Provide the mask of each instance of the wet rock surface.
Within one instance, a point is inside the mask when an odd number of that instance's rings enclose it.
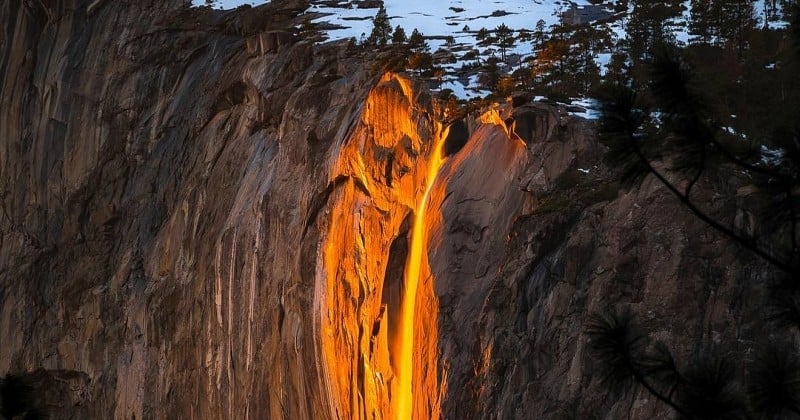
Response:
[[[221,13],[186,9],[183,1],[123,2],[30,2],[11,0],[0,5],[0,330],[0,373],[32,377],[46,396],[42,402],[62,418],[375,418],[388,417],[394,364],[390,353],[414,208],[422,193],[433,138],[443,130],[425,89],[397,75],[374,76],[342,45],[315,46],[290,34],[294,4]],[[629,190],[611,181],[591,124],[550,105],[516,103],[468,117],[454,132],[444,165],[434,183],[426,219],[429,262],[417,301],[416,414],[427,418],[669,418],[671,414],[646,394],[613,397],[601,386],[581,332],[588,312],[628,303],[656,336],[685,358],[711,342],[733,355],[748,354],[763,333],[756,328],[766,272],[762,265],[692,217],[652,178]],[[720,214],[736,213],[704,186],[702,193]]]

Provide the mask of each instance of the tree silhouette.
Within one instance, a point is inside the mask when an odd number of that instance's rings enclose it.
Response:
[[[496,90],[500,77],[498,65],[498,59],[494,56],[487,58],[485,65],[483,66],[481,75],[479,76],[479,80],[482,85],[489,90],[494,91]]]
[[[706,44],[722,45],[726,42],[735,45],[740,57],[745,48],[746,34],[754,28],[757,22],[752,0],[691,0],[691,19],[689,25],[690,33],[695,36],[695,41]]]
[[[757,25],[757,20],[752,2],[748,0],[723,0],[720,9],[724,17],[720,22],[720,33],[722,38],[736,46],[736,49],[740,57],[744,54],[747,33],[752,30]]]
[[[368,38],[368,42],[373,45],[378,45],[382,46],[386,45],[392,33],[392,27],[385,8],[382,4],[373,20],[373,30]]]
[[[543,19],[539,19],[536,24],[535,29],[532,36],[532,41],[533,49],[536,50],[540,48],[545,42],[547,38],[546,23]]]
[[[800,358],[795,350],[790,345],[784,344],[768,347],[759,354],[750,370],[750,377],[748,393],[750,403],[755,411],[762,414],[762,418],[769,419],[787,419],[800,417]]]
[[[689,22],[689,33],[695,37],[695,42],[709,44],[716,42],[719,32],[717,22],[717,17],[720,13],[716,5],[710,0],[691,0],[690,7],[691,18]]]
[[[408,47],[410,51],[410,54],[407,61],[409,69],[416,70],[418,71],[420,75],[433,70],[433,59],[428,45],[422,33],[415,28],[408,40]]]
[[[647,0],[632,0],[633,8],[626,29],[626,43],[629,49],[630,56],[636,61],[649,58],[647,54],[656,45],[660,43],[674,43],[674,28],[670,25],[671,19],[680,16],[683,0],[671,0],[660,2],[655,2]]]
[[[657,389],[656,379],[661,378],[671,383],[672,389],[678,381],[679,373],[672,357],[667,348],[659,343],[652,343],[648,336],[635,324],[633,313],[627,308],[622,311],[612,310],[590,316],[585,330],[589,340],[589,348],[597,362],[601,380],[616,394],[629,392],[633,386],[640,385],[647,389],[652,395],[673,408],[685,416],[688,412],[671,398],[672,390],[668,394]]]
[[[534,66],[531,71],[533,72],[533,78],[538,80],[543,83],[551,89],[562,95],[567,94],[564,90],[564,83],[570,70],[568,67],[571,57],[571,51],[569,42],[563,39],[557,38],[552,38],[545,43],[537,55]]]
[[[599,133],[601,140],[608,148],[606,159],[631,184],[645,176],[653,176],[696,217],[741,247],[751,252],[772,267],[776,278],[770,292],[772,297],[765,312],[767,320],[780,321],[770,325],[800,329],[800,255],[798,231],[800,200],[800,94],[796,77],[800,55],[782,57],[786,71],[795,76],[779,96],[782,111],[773,112],[763,123],[765,130],[753,133],[753,143],[743,146],[741,136],[732,135],[719,122],[712,93],[704,90],[695,70],[675,47],[662,46],[652,51],[646,79],[619,79],[605,86]],[[586,326],[590,345],[601,364],[602,377],[623,377],[641,386],[686,418],[698,419],[713,418],[798,418],[800,414],[800,352],[795,343],[772,344],[757,353],[755,362],[747,368],[747,386],[741,386],[730,363],[714,354],[713,350],[702,350],[684,369],[679,369],[665,345],[656,343],[635,327],[632,315],[593,315]],[[697,197],[695,191],[700,182],[729,173],[743,174],[742,187],[748,190],[747,199],[738,198],[737,207],[747,209],[756,221],[757,228],[741,227],[732,215],[708,210]],[[777,86],[781,73],[766,73]],[[635,347],[623,346],[632,336],[637,338]],[[752,104],[743,101],[743,116]],[[798,29],[796,19],[789,33]]]
[[[428,49],[427,44],[423,35],[416,27],[412,32],[411,36],[410,36],[408,41],[408,45],[411,50],[415,52],[422,52]]]
[[[597,372],[602,382],[616,395],[629,393],[637,386],[644,388],[657,399],[671,408],[684,419],[795,419],[800,413],[800,358],[791,345],[768,348],[757,353],[755,362],[749,371],[748,386],[746,390],[737,382],[734,365],[717,355],[714,349],[705,349],[684,368],[680,368],[666,345],[650,338],[635,322],[635,315],[627,308],[621,311],[613,309],[589,316],[585,331],[589,341],[589,351],[596,362]]]
[[[509,27],[504,24],[500,24],[495,30],[496,39],[497,45],[501,52],[501,58],[504,62],[506,59],[506,51],[509,49],[514,47],[516,40],[514,36],[513,32]]]
[[[495,38],[488,29],[482,27],[476,34],[477,45],[484,48],[488,47],[495,44]]]
[[[690,210],[694,215],[785,273],[796,275],[799,260],[797,240],[798,191],[800,184],[800,146],[790,141],[782,144],[786,151],[786,159],[771,165],[754,160],[748,153],[740,155],[721,139],[720,128],[707,113],[708,101],[695,86],[693,76],[687,66],[672,48],[664,47],[657,53],[651,67],[650,102],[637,93],[638,87],[618,82],[611,86],[603,103],[603,117],[600,127],[601,136],[609,147],[609,161],[623,168],[630,176],[635,171],[652,174]],[[785,220],[775,220],[774,208],[770,218],[779,225],[774,228],[765,243],[711,216],[692,198],[692,192],[702,176],[718,167],[719,159],[751,174],[765,202],[781,207],[779,214],[785,214]],[[672,180],[653,166],[657,145],[663,145],[673,156],[673,171],[684,176],[684,181]],[[643,129],[650,112],[657,112],[662,122],[662,130],[648,133]],[[772,192],[776,189],[784,192],[776,203]],[[774,245],[787,243],[787,249],[776,250]]]
[[[393,33],[391,40],[393,44],[399,45],[403,44],[407,42],[407,37],[404,29],[399,25],[397,25]]]

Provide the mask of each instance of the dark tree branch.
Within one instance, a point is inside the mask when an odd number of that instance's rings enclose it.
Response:
[[[677,380],[670,388],[667,398],[671,399],[674,394],[674,393],[677,389],[678,384]]]
[[[697,172],[687,185],[684,191],[684,196],[690,197],[691,191],[694,186],[699,180],[703,172],[704,166],[702,166]],[[705,164],[705,149],[703,149],[701,160]]]
[[[669,398],[670,397],[665,396],[655,389],[638,370],[632,367],[633,374],[637,382],[641,384],[649,392],[658,399],[671,407],[677,412],[688,419],[692,419],[693,417],[690,413]]]
[[[729,160],[732,163],[751,172],[779,179],[786,182],[794,181],[793,177],[788,176],[779,172],[763,167],[754,165],[744,161],[736,156],[733,152],[724,147],[717,139],[712,137],[709,142],[721,152],[722,156]]]
[[[704,212],[693,203],[688,196],[683,195],[678,189],[657,170],[653,166],[637,145],[634,138],[630,136],[629,140],[633,146],[634,152],[646,168],[651,173],[666,187],[697,217],[702,220],[715,229],[737,242],[744,247],[750,250],[763,259],[786,273],[794,273],[794,267],[789,263],[781,260],[759,247],[754,241],[736,234],[734,231],[715,220]]]

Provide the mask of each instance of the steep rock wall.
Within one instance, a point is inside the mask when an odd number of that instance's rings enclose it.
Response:
[[[0,374],[29,372],[38,383],[60,383],[50,404],[66,418],[383,418],[389,416],[396,355],[392,354],[413,213],[424,188],[433,139],[443,133],[429,96],[401,76],[368,76],[363,60],[343,46],[313,46],[282,30],[291,25],[291,2],[221,14],[182,8],[182,1],[125,2],[97,1],[28,2],[13,0],[0,4],[0,105]],[[425,222],[429,246],[417,303],[414,411],[418,418],[667,418],[670,413],[643,394],[610,397],[598,381],[581,333],[587,313],[620,303],[633,305],[651,331],[685,357],[705,343],[723,344],[730,354],[747,354],[762,333],[754,329],[765,270],[681,209],[652,179],[629,191],[610,182],[589,124],[546,105],[504,106],[468,118],[462,139],[447,139],[445,163],[434,182]],[[715,186],[703,186],[711,203]]]
[[[15,373],[39,369],[71,371],[85,376],[79,402],[92,418],[217,418],[258,417],[317,418],[331,415],[331,398],[321,379],[322,367],[314,311],[318,231],[312,227],[341,143],[359,116],[368,88],[375,82],[339,56],[341,48],[320,49],[292,39],[264,48],[265,35],[242,36],[240,12],[221,16],[182,9],[182,2],[51,2],[47,4],[13,1],[0,5],[3,33],[0,66],[3,70],[0,169],[2,184],[2,242],[0,248],[2,275],[0,371]]]

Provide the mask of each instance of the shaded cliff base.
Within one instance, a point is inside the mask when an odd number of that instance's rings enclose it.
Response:
[[[39,369],[33,372],[17,375],[10,375],[0,379],[0,414],[7,419],[23,418],[28,419],[61,418],[88,418],[88,386],[89,379],[85,373],[72,371]]]

